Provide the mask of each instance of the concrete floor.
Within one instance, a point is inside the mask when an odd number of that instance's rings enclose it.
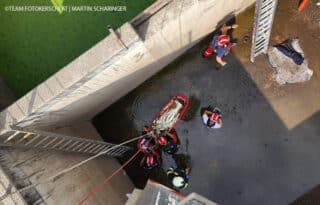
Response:
[[[97,129],[105,133],[112,135],[124,136],[128,134],[135,134],[137,130],[149,123],[165,102],[176,93],[182,93],[188,96],[195,96],[200,102],[200,107],[192,107],[197,110],[190,121],[180,121],[177,126],[177,131],[182,142],[181,151],[190,154],[192,161],[192,170],[189,188],[183,193],[196,192],[222,205],[253,205],[288,204],[320,183],[320,165],[318,161],[320,154],[320,84],[318,79],[315,75],[309,82],[293,85],[279,86],[272,79],[272,70],[264,56],[259,56],[254,64],[249,63],[250,44],[241,43],[234,49],[234,53],[227,56],[228,65],[222,69],[216,70],[217,66],[213,59],[209,60],[202,59],[200,55],[201,51],[209,40],[204,40],[158,74],[102,113],[105,125]],[[202,125],[199,110],[209,104],[220,107],[223,114],[224,128],[217,130],[212,130]],[[235,36],[240,38],[251,30],[252,9],[236,18],[240,28],[235,32]],[[118,124],[121,120],[120,126],[112,126],[112,122]],[[286,31],[282,31],[281,36],[287,36]],[[111,109],[114,114],[110,119]],[[312,61],[312,57],[307,60]]]

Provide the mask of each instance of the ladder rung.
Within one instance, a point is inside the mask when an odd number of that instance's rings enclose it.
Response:
[[[72,150],[76,144],[80,142],[81,141],[75,141],[75,142],[68,146],[63,149],[69,150]]]
[[[260,43],[260,44],[255,46],[254,48],[255,50],[259,50],[261,47],[265,47],[268,46],[268,42],[266,41],[262,43]]]
[[[26,135],[24,135],[21,139],[16,142],[19,143],[23,141],[31,135],[33,134],[30,133],[26,133]]]
[[[96,149],[97,151],[101,146],[101,144],[98,144],[98,145],[93,148],[92,148],[90,152],[92,153],[96,153]]]
[[[44,148],[46,148],[50,145],[56,141],[57,141],[58,137],[56,137],[53,139],[44,146]]]
[[[264,50],[263,47],[262,49],[260,49],[254,53],[255,55],[256,56],[264,52],[262,51]]]
[[[261,23],[261,22],[265,22],[270,20],[270,16],[266,15],[267,16],[261,16],[259,20],[258,25],[262,24]]]
[[[263,41],[258,42],[260,43],[256,43],[254,47],[255,49],[259,47],[264,44],[267,44],[268,42],[268,40],[266,39]]]
[[[118,148],[118,147],[113,146],[110,148],[113,148],[106,153],[107,154],[111,154],[115,152]]]
[[[51,147],[54,149],[56,148],[66,140],[62,139],[60,140],[62,141],[60,141]]]
[[[65,149],[73,140],[74,139],[70,139],[69,141],[61,146],[60,149]]]
[[[270,26],[270,20],[272,19],[268,18],[266,18],[264,19],[258,23],[258,27],[260,30],[260,27],[265,26]]]
[[[256,50],[255,52],[255,56],[259,55],[264,49],[263,47],[261,48]]]
[[[0,139],[3,144],[5,140],[16,132],[12,131],[8,131],[6,132],[1,135],[0,134]]]
[[[262,44],[258,47],[256,47],[256,50],[260,50],[262,48],[266,48],[267,46],[267,44],[265,43],[263,44]]]
[[[25,144],[25,145],[29,145],[30,144],[40,137],[42,135],[38,134],[34,136],[30,141]]]
[[[11,140],[19,134],[21,132],[15,132],[15,133],[7,138],[4,142],[5,143],[9,142]]]
[[[268,20],[272,18],[272,13],[265,12],[261,14],[259,22],[260,25],[260,22],[265,21],[267,18]]]
[[[264,36],[262,35],[261,35],[257,37],[255,43],[256,45],[256,42],[265,41],[266,40]]]
[[[111,146],[107,144],[105,144],[103,148],[104,149],[102,149],[98,152],[104,152],[111,148],[113,146]]]
[[[80,148],[82,149],[78,150],[78,152],[82,152],[84,150],[90,145],[92,144],[90,142],[86,142],[86,145]]]
[[[275,2],[271,0],[272,1],[263,1],[261,5],[261,8],[266,7],[264,6],[272,4]]]
[[[97,149],[96,152],[96,153],[100,153],[106,146],[107,145],[103,145]]]
[[[255,48],[256,48],[260,45],[266,42],[267,40],[265,38],[264,40],[260,40],[260,41],[255,43]]]
[[[267,48],[268,47],[267,43],[263,43],[265,44],[261,44],[257,47],[255,47],[255,52],[257,52],[262,48]]]
[[[261,2],[262,4],[261,3],[261,8],[265,7],[265,6],[273,3],[273,1],[265,1]]]
[[[270,34],[268,34],[269,30],[267,29],[263,29],[265,30],[261,30],[258,34],[257,32],[257,38],[263,37],[266,41],[268,38],[266,37]]]
[[[116,152],[113,153],[113,155],[118,155],[116,156],[120,155],[121,151],[122,153],[122,149],[117,149]]]
[[[108,145],[101,151],[104,152],[110,149],[112,147]]]
[[[87,142],[83,141],[81,143],[77,145],[74,149],[71,150],[74,151],[75,151],[85,143]]]
[[[262,43],[266,42],[268,40],[264,39],[259,41],[258,41],[254,43],[254,48],[255,48],[261,44]]]
[[[27,135],[27,133],[23,132],[19,132],[21,133],[17,133],[19,134],[17,135],[12,139],[8,142],[12,145],[16,145],[18,144],[20,143],[18,142],[23,140],[25,135]]]
[[[121,151],[124,152],[126,152],[130,150],[126,147],[121,147]]]
[[[94,144],[94,146],[90,148],[87,152],[92,153],[93,153],[93,152],[96,148],[100,146],[99,144]]]
[[[274,4],[270,4],[268,5],[267,5],[259,10],[259,16],[262,17],[266,15],[269,16],[267,15],[271,15],[275,12],[273,11],[274,9]]]
[[[108,145],[102,144],[104,145],[96,150],[97,153],[104,152],[105,148],[109,146]]]
[[[266,40],[270,40],[269,39],[270,32],[269,34],[270,30],[271,29],[265,29],[265,31],[264,29],[262,33],[261,31],[261,36],[263,36]]]
[[[269,2],[271,3],[268,3],[262,6],[260,10],[261,12],[266,11],[266,10],[271,8],[272,9],[274,3],[273,2]]]
[[[113,155],[117,152],[118,152],[119,147],[116,148],[107,153],[108,154]]]
[[[265,8],[263,7],[267,6],[271,4],[274,4],[274,1],[266,1],[261,4],[261,8]]]
[[[267,2],[272,2],[274,0],[262,0],[262,2],[260,3],[265,4]]]
[[[270,26],[265,26],[267,27],[263,27],[259,28],[258,33],[257,31],[257,36],[263,36],[270,31]]]
[[[92,143],[91,144],[88,148],[83,151],[85,152],[89,152],[90,149],[96,146],[96,144]]]
[[[38,146],[44,142],[49,138],[51,137],[48,136],[46,137],[45,138],[41,140],[33,146],[37,147]]]

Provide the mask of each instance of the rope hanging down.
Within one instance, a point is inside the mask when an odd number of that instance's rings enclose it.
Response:
[[[30,185],[20,189],[18,189],[10,193],[6,193],[2,196],[0,198],[1,202],[3,200],[7,197],[16,193],[20,192],[39,186],[39,185],[48,183],[52,181],[58,177],[74,169],[79,167],[84,164],[100,156],[116,148],[129,143],[143,137],[147,135],[148,133],[131,139],[117,145],[99,153],[80,162],[70,167],[63,170],[62,170],[56,174],[46,179],[35,184]]]
[[[138,150],[134,155],[121,166],[116,170],[109,176],[102,181],[90,190],[90,192],[80,201],[78,205],[82,205],[88,200],[92,197],[93,197],[94,193],[97,192],[107,184],[113,177],[127,165],[139,154],[140,150]]]

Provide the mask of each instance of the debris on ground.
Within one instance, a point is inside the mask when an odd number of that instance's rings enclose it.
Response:
[[[301,65],[297,65],[293,60],[293,59],[285,55],[275,47],[270,47],[268,50],[268,55],[269,61],[272,66],[274,69],[274,79],[281,85],[291,83],[295,83],[304,82],[310,80],[313,74],[313,70],[312,70],[308,67],[308,63],[305,59]],[[304,53],[299,44],[299,43],[298,39],[292,39],[294,40],[290,41],[291,46],[295,51],[299,53],[304,57]]]

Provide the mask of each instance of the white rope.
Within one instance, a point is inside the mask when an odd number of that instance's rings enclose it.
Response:
[[[95,155],[84,160],[68,168],[62,170],[56,174],[46,179],[35,184],[30,185],[20,189],[14,191],[10,193],[5,193],[4,196],[2,196],[0,197],[1,201],[5,199],[5,198],[18,192],[21,192],[31,188],[36,187],[41,184],[45,184],[50,182],[61,175],[62,175],[73,170],[73,169],[77,168],[86,163],[116,148],[129,143],[143,137],[147,135],[149,133],[142,135],[131,139],[119,144],[112,147]]]

